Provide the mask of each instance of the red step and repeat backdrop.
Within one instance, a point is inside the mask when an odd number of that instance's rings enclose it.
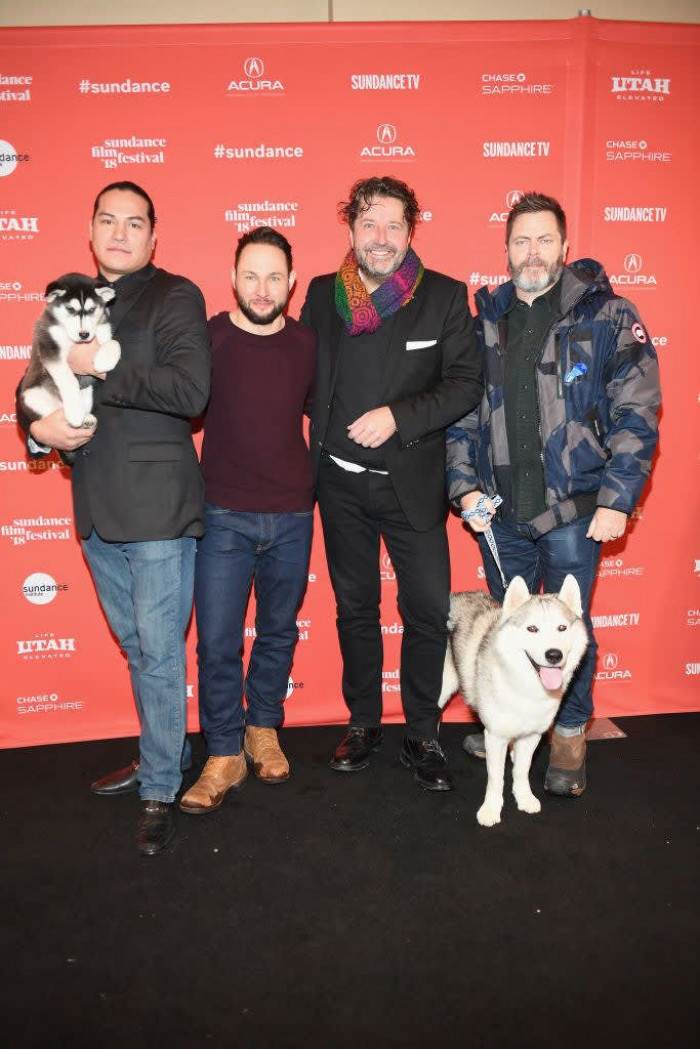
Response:
[[[516,193],[533,187],[561,198],[571,220],[570,256],[602,259],[617,290],[638,303],[659,353],[665,396],[660,452],[651,486],[625,540],[604,550],[592,608],[601,650],[594,694],[598,715],[700,710],[700,547],[697,486],[700,371],[692,307],[698,277],[690,263],[697,251],[697,74],[700,27],[577,19],[573,21],[252,26],[109,27],[0,30],[0,563],[2,572],[0,742],[5,747],[135,734],[137,728],[125,664],[102,615],[74,534],[68,474],[55,459],[27,462],[14,415],[14,389],[26,366],[45,284],[67,270],[94,272],[88,241],[89,208],[100,186],[125,177],[143,184],[156,201],[159,219],[158,263],[193,279],[203,288],[211,314],[231,305],[229,274],[236,237],[256,224],[275,225],[294,243],[299,280],[290,311],[297,316],[311,275],[336,269],[347,242],[335,208],[357,176],[392,172],[414,185],[424,212],[415,245],[427,265],[465,280],[471,292],[505,281],[504,220]],[[332,597],[318,528],[287,702],[288,725],[344,721]],[[400,721],[399,622],[393,566],[383,556],[384,699],[387,721]],[[476,545],[457,520],[450,521],[454,589],[484,587]],[[198,723],[194,629],[189,644],[190,725]],[[447,718],[468,718],[462,703],[453,702]],[[255,636],[251,606],[245,644]]]

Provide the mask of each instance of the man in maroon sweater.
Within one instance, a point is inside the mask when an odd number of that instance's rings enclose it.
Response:
[[[208,322],[213,351],[212,391],[205,421],[202,466],[205,483],[205,536],[198,544],[195,577],[195,602],[198,636],[200,722],[206,739],[209,757],[199,778],[180,800],[183,812],[202,814],[218,808],[228,791],[241,785],[247,774],[246,757],[259,778],[267,783],[281,783],[289,777],[289,764],[280,747],[276,730],[281,721],[297,633],[296,616],[306,588],[313,519],[313,485],[309,454],[302,432],[302,416],[309,406],[316,361],[316,336],[309,328],[283,315],[295,279],[289,242],[270,227],[259,227],[238,240],[232,277],[238,308],[216,315]],[[256,635],[244,680],[242,659],[244,618],[252,585],[256,596]]]

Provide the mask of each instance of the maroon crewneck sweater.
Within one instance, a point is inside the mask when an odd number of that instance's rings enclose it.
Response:
[[[253,512],[298,512],[313,509],[313,489],[309,452],[302,433],[303,413],[309,409],[316,362],[316,335],[311,329],[288,317],[283,330],[271,335],[259,335],[246,332],[233,324],[228,313],[222,312],[211,318],[208,326],[213,349],[211,395],[204,423],[202,462],[206,501],[228,509]]]

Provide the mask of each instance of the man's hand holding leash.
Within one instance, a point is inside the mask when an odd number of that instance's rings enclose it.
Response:
[[[485,532],[490,527],[492,519],[500,502],[496,503],[479,490],[475,490],[462,497],[460,501],[462,517],[474,532],[479,533]]]

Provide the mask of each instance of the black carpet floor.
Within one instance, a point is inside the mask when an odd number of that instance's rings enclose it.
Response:
[[[132,759],[133,739],[0,752],[3,867],[0,1038],[2,1049],[220,1047],[226,1049],[516,1047],[678,1047],[698,1044],[698,766],[700,714],[621,719],[628,739],[589,744],[589,789],[577,801],[543,796],[544,748],[536,755],[531,782],[544,807],[537,817],[519,813],[508,792],[500,827],[481,829],[474,818],[485,787],[485,767],[461,752],[464,725],[446,724],[441,733],[458,789],[442,796],[421,791],[397,760],[402,728],[390,726],[370,768],[355,775],[333,773],[326,764],[340,729],[294,729],[281,734],[294,768],[289,783],[273,787],[251,780],[214,815],[180,817],[177,844],[166,854],[142,860],[131,843],[139,806],[135,795],[107,800],[89,795],[89,779]]]

